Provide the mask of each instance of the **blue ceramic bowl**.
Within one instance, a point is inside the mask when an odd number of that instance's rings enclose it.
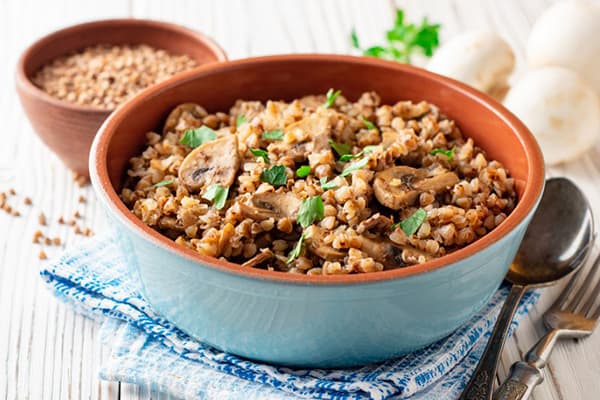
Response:
[[[90,169],[93,185],[119,235],[133,273],[140,279],[144,295],[157,311],[190,335],[219,349],[248,358],[281,365],[316,367],[352,366],[393,358],[427,345],[452,332],[482,307],[501,283],[541,196],[544,179],[543,159],[535,140],[521,122],[499,104],[482,94],[460,83],[410,66],[368,58],[326,55],[290,55],[249,59],[206,66],[178,76],[147,90],[115,111],[97,134],[90,156]],[[385,102],[394,102],[401,99],[426,100],[435,104],[492,157],[504,163],[516,181],[519,199],[516,209],[495,230],[471,245],[425,264],[376,273],[341,276],[303,276],[241,267],[235,264],[200,255],[171,241],[143,224],[127,209],[118,196],[128,160],[143,148],[145,132],[159,127],[170,110],[179,103],[194,101],[212,111],[228,109],[236,99],[292,99],[306,94],[325,93],[330,87],[341,89],[348,98],[355,98],[363,91],[376,90]]]

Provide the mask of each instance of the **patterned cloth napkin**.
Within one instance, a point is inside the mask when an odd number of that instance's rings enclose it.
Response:
[[[302,398],[333,399],[451,399],[457,397],[476,365],[508,289],[502,287],[481,311],[451,335],[421,350],[394,360],[352,369],[329,370],[311,369],[292,369],[257,363],[213,349],[189,337],[155,312],[139,293],[137,284],[129,275],[119,246],[110,235],[104,235],[68,251],[41,271],[41,275],[55,295],[72,306],[79,312],[102,323],[102,337],[113,353],[101,368],[100,377],[105,380],[120,381],[144,385],[180,398],[193,399],[267,399],[271,400]],[[513,328],[540,296],[534,292],[524,297],[513,323]]]

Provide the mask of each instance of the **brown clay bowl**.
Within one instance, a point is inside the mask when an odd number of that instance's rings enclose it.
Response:
[[[540,198],[544,184],[544,164],[540,150],[533,136],[517,118],[496,101],[461,83],[411,66],[371,58],[330,55],[282,55],[241,60],[205,66],[172,78],[145,91],[115,111],[99,131],[90,154],[90,170],[93,186],[114,227],[132,273],[140,279],[144,295],[157,311],[190,335],[223,350],[250,358],[285,365],[321,367],[350,366],[392,358],[434,342],[453,331],[483,306],[502,282]],[[237,264],[201,255],[176,243],[143,224],[120,200],[119,195],[130,157],[138,155],[145,147],[145,132],[159,129],[171,109],[182,102],[195,101],[211,112],[228,110],[237,99],[256,100],[290,100],[304,95],[324,93],[330,88],[340,89],[346,97],[355,101],[362,92],[372,90],[380,94],[385,105],[403,99],[426,100],[435,104],[493,158],[500,160],[515,178],[519,201],[513,212],[489,234],[462,249],[420,265],[373,273],[338,276],[309,276],[242,267]]]
[[[101,125],[113,110],[74,104],[54,98],[41,90],[32,83],[31,78],[42,66],[57,57],[96,44],[144,44],[163,49],[175,54],[187,54],[200,64],[226,61],[227,58],[223,50],[211,39],[197,32],[178,25],[156,21],[131,19],[99,20],[98,21],[80,24],[56,31],[40,39],[27,48],[20,57],[17,67],[16,76],[17,91],[24,109],[34,129],[45,144],[58,155],[65,165],[80,175],[88,176],[88,155],[94,136]]]

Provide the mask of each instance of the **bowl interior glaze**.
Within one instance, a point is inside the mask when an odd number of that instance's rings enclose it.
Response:
[[[186,257],[197,260],[216,268],[225,268],[231,272],[263,278],[304,282],[359,282],[395,278],[436,269],[466,257],[494,242],[518,225],[536,205],[543,187],[544,177],[544,164],[540,150],[534,138],[524,125],[501,105],[485,95],[458,82],[408,65],[362,57],[330,55],[287,55],[254,58],[208,66],[180,75],[147,90],[115,112],[101,129],[91,156],[90,169],[98,190],[108,201],[109,207],[127,221],[128,225],[157,244]],[[171,109],[182,102],[196,102],[211,112],[228,110],[237,99],[254,100],[290,100],[304,95],[324,93],[330,88],[341,89],[344,96],[354,100],[365,91],[375,91],[382,97],[382,104],[392,104],[400,100],[428,101],[440,107],[441,112],[453,120],[467,137],[472,137],[477,145],[485,150],[489,158],[497,159],[505,165],[515,179],[519,200],[517,207],[500,226],[484,237],[464,248],[424,264],[379,273],[328,277],[299,277],[272,271],[240,269],[239,265],[202,256],[177,245],[137,220],[118,198],[129,158],[138,154],[144,147],[146,131],[159,129]]]

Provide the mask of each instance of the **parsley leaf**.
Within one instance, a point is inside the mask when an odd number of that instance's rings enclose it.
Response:
[[[229,191],[229,187],[224,187],[218,184],[215,184],[208,187],[206,191],[202,197],[207,200],[212,201],[216,209],[222,209],[226,202],[228,195]]]
[[[163,180],[151,186],[150,189],[155,188],[166,186],[171,184],[175,182],[175,179],[171,179],[169,180]]]
[[[430,153],[432,155],[442,154],[447,157],[447,159],[450,163],[453,159],[455,151],[455,147],[451,148],[453,149],[448,150],[441,148],[437,148],[432,150]]]
[[[358,49],[360,49],[360,46],[358,36],[357,36],[355,28],[354,27],[351,31],[351,39],[352,47]]]
[[[296,170],[296,174],[298,177],[303,178],[309,175],[311,171],[311,167],[307,165],[303,165]]]
[[[324,218],[324,205],[321,196],[311,196],[304,200],[301,205],[297,215],[297,221],[303,228],[307,228],[308,226],[312,225],[315,220],[319,221]]]
[[[238,127],[244,123],[248,122],[247,121],[247,118],[243,115],[238,115],[236,118],[236,127]]]
[[[341,156],[339,160],[345,162],[350,160],[354,158],[357,158],[364,154],[366,155],[371,153],[381,146],[378,145],[368,145],[363,148],[359,153],[355,154],[346,154],[342,156]]]
[[[214,140],[217,138],[216,132],[212,129],[207,126],[202,126],[199,128],[186,130],[184,134],[180,140],[180,143],[188,146],[192,148],[195,148],[206,142]]]
[[[267,131],[263,132],[262,139],[269,140],[282,140],[284,135],[283,131],[280,129],[274,129],[276,130]]]
[[[327,177],[324,177],[320,179],[320,184],[322,189],[324,190],[328,190],[333,189],[337,187],[337,184],[335,183],[335,179],[329,182]]]
[[[261,180],[265,182],[269,183],[275,186],[281,186],[286,184],[287,180],[286,167],[282,165],[275,165],[268,169],[263,170],[260,176]]]
[[[423,208],[419,208],[415,213],[403,220],[397,223],[392,225],[391,229],[394,230],[399,226],[405,233],[405,234],[409,236],[414,234],[425,221],[427,217],[427,213]]]
[[[326,94],[327,99],[325,103],[323,104],[323,108],[329,108],[333,106],[337,97],[341,94],[341,90],[334,91],[334,89],[330,88]]]
[[[329,139],[329,143],[334,150],[339,156],[343,156],[349,154],[351,149],[350,145],[342,143],[337,143],[331,139]]]
[[[369,157],[366,157],[354,163],[349,165],[344,169],[340,175],[340,176],[344,177],[356,171],[361,169],[367,165],[369,161]]]
[[[361,116],[361,119],[362,121],[369,130],[378,130],[377,126],[370,121],[368,120],[363,116]]]
[[[290,252],[288,255],[287,264],[289,264],[294,260],[300,256],[302,249],[303,241],[304,241],[306,237],[304,233],[303,233],[295,246]]]
[[[260,149],[258,149],[250,148],[250,152],[254,155],[263,159],[266,164],[270,164],[270,161],[268,156],[268,152],[264,150]]]
[[[403,10],[397,8],[395,21],[393,27],[386,32],[387,46],[373,46],[362,50],[363,55],[373,57],[410,63],[412,54],[419,52],[423,53],[426,57],[431,57],[434,51],[439,45],[439,24],[431,24],[425,16],[419,25],[406,22]],[[358,38],[355,31],[351,31],[351,40],[354,48],[360,49]]]

